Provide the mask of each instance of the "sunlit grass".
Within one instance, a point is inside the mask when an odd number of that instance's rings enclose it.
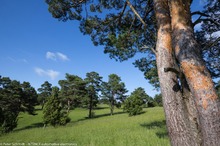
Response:
[[[90,119],[86,118],[88,114],[88,110],[84,109],[78,109],[72,110],[70,114],[71,122],[64,127],[49,127],[43,128],[42,119],[42,111],[40,110],[37,111],[38,115],[32,116],[25,114],[21,114],[19,119],[18,126],[12,133],[7,134],[0,137],[0,142],[11,143],[28,143],[32,142],[39,143],[63,143],[76,144],[79,146],[168,146],[169,142],[168,137],[166,131],[164,119],[163,109],[159,107],[151,108],[144,109],[144,113],[140,115],[132,117],[129,117],[127,113],[123,113],[123,109],[115,109],[115,114],[112,116],[108,115],[110,111],[108,107],[102,105],[99,109],[95,110],[96,118]]]

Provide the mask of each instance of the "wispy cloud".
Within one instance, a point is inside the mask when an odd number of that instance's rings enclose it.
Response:
[[[59,75],[60,73],[58,71],[50,70],[45,70],[41,68],[37,67],[35,68],[34,69],[35,73],[36,73],[40,76],[46,76],[50,78],[52,80],[56,79]]]
[[[55,53],[51,52],[47,52],[46,55],[46,57],[47,59],[56,60],[56,58],[57,58]]]
[[[59,52],[56,53],[56,54],[59,59],[64,61],[68,61],[69,59],[66,55]]]
[[[18,62],[24,63],[28,63],[28,61],[27,60],[23,58],[24,59],[16,59],[12,57],[7,57],[7,59],[15,63],[20,63]]]
[[[49,50],[46,54],[46,58],[49,59],[56,61],[57,60],[65,61],[69,61],[70,60],[67,56],[67,55],[64,54],[59,52],[53,53],[55,52],[49,52]]]

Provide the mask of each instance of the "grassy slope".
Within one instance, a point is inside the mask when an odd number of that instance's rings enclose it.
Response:
[[[109,117],[109,110],[107,107],[103,107],[95,111],[95,113],[97,118],[91,119],[87,119],[85,118],[88,113],[88,111],[84,109],[77,109],[70,112],[71,122],[64,127],[47,127],[43,130],[42,119],[42,111],[39,110],[37,116],[32,116],[25,114],[21,114],[19,119],[18,126],[14,132],[4,135],[0,137],[0,142],[17,143],[28,143],[32,142],[41,143],[74,143],[80,146],[169,146],[169,141],[166,132],[164,118],[163,109],[158,107],[145,109],[143,114],[136,116],[132,117],[128,117],[128,114],[124,113],[119,109],[115,109],[115,115]]]

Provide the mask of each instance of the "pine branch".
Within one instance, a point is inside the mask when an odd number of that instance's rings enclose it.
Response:
[[[213,46],[219,42],[220,41],[220,37],[218,37],[215,41],[210,43],[203,48],[202,50],[205,50]]]
[[[134,18],[129,28],[129,33],[130,33],[133,25],[136,19],[135,15]]]
[[[133,6],[129,1],[130,0],[126,0],[127,3],[133,12],[139,19],[146,29],[147,24],[146,26],[146,24],[138,13]]]
[[[127,3],[125,3],[122,11],[119,15],[119,26],[121,23],[121,19],[126,9],[127,5]]]
[[[151,47],[147,47],[145,44],[143,47],[140,47],[144,49],[150,49],[156,56],[157,53],[155,49]]]
[[[192,12],[191,15],[193,16],[194,15],[198,15],[206,17],[208,17],[210,16],[200,11],[194,11],[196,12]]]
[[[146,30],[147,25],[138,13],[130,2],[129,0],[126,0],[127,3],[133,12],[138,18],[144,26],[144,30]],[[156,49],[150,48],[154,54],[158,53],[154,50]],[[143,46],[142,48],[149,48],[147,46]],[[150,31],[149,29],[150,33],[152,33],[151,29]],[[147,12],[150,13],[150,12],[151,11]]]
[[[212,19],[211,18],[201,19],[201,17],[199,18],[193,23],[193,27],[198,24],[202,22],[208,21],[215,24],[216,26],[220,26],[220,24]]]

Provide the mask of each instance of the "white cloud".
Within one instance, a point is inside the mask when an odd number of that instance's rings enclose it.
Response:
[[[66,55],[59,52],[56,53],[58,59],[59,58],[61,60],[66,61],[70,60],[69,59]]]
[[[7,57],[7,59],[15,63],[28,63],[28,61],[27,60],[23,58],[24,59],[16,59],[12,57]]]
[[[56,71],[52,70],[47,70],[46,74],[53,80],[58,76],[59,76],[60,73]]]
[[[64,53],[56,52],[57,53],[49,52],[49,50],[46,54],[46,58],[49,59],[56,61],[57,60],[66,61],[71,60],[66,56],[68,55],[62,54]]]
[[[41,68],[35,67],[37,68],[34,68],[35,73],[36,73],[40,76],[45,76],[50,77],[51,81],[52,80],[56,79],[59,75],[60,73],[58,71],[50,70],[45,70]]]
[[[46,57],[47,59],[56,60],[56,58],[57,58],[55,53],[51,52],[47,52],[46,55]]]

